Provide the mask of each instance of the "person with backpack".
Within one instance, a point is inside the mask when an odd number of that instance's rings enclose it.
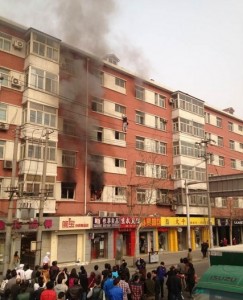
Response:
[[[161,298],[165,297],[164,296],[164,283],[167,271],[165,265],[163,261],[162,261],[160,265],[160,267],[159,265],[157,269],[156,272],[157,270],[157,275],[160,282],[160,290]]]

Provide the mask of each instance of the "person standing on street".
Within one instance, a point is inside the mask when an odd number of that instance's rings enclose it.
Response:
[[[160,298],[161,286],[159,276],[158,278],[157,272],[158,271],[154,270],[152,272],[152,279],[154,280],[155,286],[155,300],[159,300]]]
[[[109,294],[110,300],[123,300],[123,291],[121,287],[119,286],[118,285],[118,284],[120,280],[119,278],[115,278],[113,281],[113,286],[110,290]]]
[[[43,259],[43,266],[46,265],[49,267],[50,265],[50,252],[46,252],[46,254]]]
[[[158,265],[157,271],[157,275],[160,282],[160,293],[162,299],[164,296],[164,283],[167,271],[166,270],[164,262],[162,261],[160,265],[159,267]]]
[[[152,276],[151,272],[148,272],[147,275],[147,279],[145,281],[144,287],[144,291],[146,298],[146,300],[155,300],[155,282],[152,278]]]
[[[190,262],[191,263],[193,258],[192,255],[192,250],[190,247],[188,250],[187,258],[188,262]]]

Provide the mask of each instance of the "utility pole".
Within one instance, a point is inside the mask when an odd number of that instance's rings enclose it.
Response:
[[[43,220],[44,220],[43,216],[45,199],[45,195],[46,187],[45,188],[46,180],[47,165],[48,153],[48,148],[49,132],[47,128],[45,136],[44,149],[43,169],[43,170],[41,186],[41,190],[39,207],[38,226],[37,233],[36,250],[35,261],[35,265],[40,265],[41,259],[42,237],[43,227]]]
[[[12,171],[10,189],[7,191],[11,194],[9,194],[9,202],[7,219],[6,226],[5,247],[4,247],[3,268],[3,275],[5,276],[7,269],[9,269],[10,265],[11,257],[11,243],[12,239],[11,239],[13,220],[14,197],[14,195],[17,190],[15,186],[16,174],[17,160],[18,146],[19,132],[19,128],[17,125],[15,132],[14,145],[13,154]]]
[[[190,210],[189,203],[188,188],[188,184],[186,179],[185,181],[185,185],[186,201],[186,207],[187,223],[187,236],[188,244],[188,248],[191,248],[191,234],[190,217]]]
[[[200,156],[201,157],[204,159],[205,165],[205,169],[206,191],[208,207],[208,221],[209,239],[209,247],[211,247],[212,248],[214,243],[213,242],[213,232],[211,218],[211,204],[209,188],[208,169],[208,161],[211,155],[211,154],[207,152],[207,148],[210,143],[215,141],[211,139],[205,139],[198,143],[195,143],[202,148],[203,152]]]

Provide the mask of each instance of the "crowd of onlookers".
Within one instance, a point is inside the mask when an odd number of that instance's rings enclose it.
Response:
[[[168,300],[183,299],[182,291],[186,290],[190,296],[195,283],[195,271],[191,259],[191,249],[189,249],[187,258],[181,259],[177,266],[172,266],[167,270],[163,261],[152,272],[147,272],[146,263],[141,257],[136,262],[136,271],[131,274],[129,269],[125,260],[119,265],[110,266],[107,262],[101,270],[99,265],[95,265],[92,271],[88,274],[84,266],[81,266],[79,270],[73,267],[69,273],[67,268],[61,269],[58,266],[57,261],[53,261],[50,266],[49,255],[45,256],[42,267],[37,266],[32,270],[26,265],[20,264],[16,269],[8,270],[4,280],[1,286],[1,298],[4,300],[61,300],[84,300],[88,299],[93,300],[159,300],[164,298],[164,293],[167,288]]]

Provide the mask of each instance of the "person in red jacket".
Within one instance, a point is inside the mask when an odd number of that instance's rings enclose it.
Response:
[[[41,293],[40,300],[56,300],[57,298],[56,292],[55,292],[53,288],[54,288],[54,283],[52,281],[48,281],[46,284],[46,289]]]

